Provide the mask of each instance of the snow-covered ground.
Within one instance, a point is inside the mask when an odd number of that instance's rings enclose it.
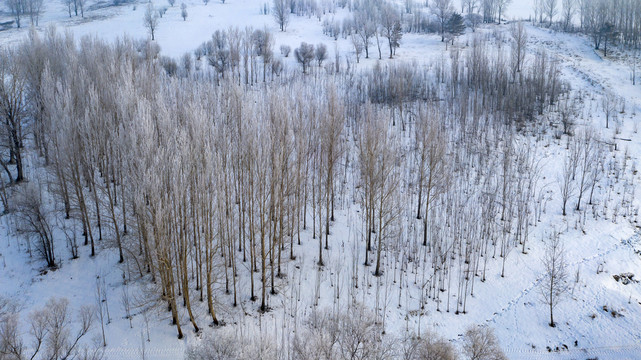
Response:
[[[510,359],[559,358],[641,359],[641,283],[623,284],[614,280],[613,275],[630,271],[641,278],[641,244],[639,216],[587,219],[585,227],[577,226],[577,213],[564,218],[559,213],[556,178],[559,169],[558,160],[565,144],[550,141],[549,146],[540,145],[537,151],[544,155],[544,183],[548,184],[550,200],[542,220],[533,231],[526,255],[514,250],[506,262],[506,278],[500,278],[501,266],[499,261],[489,263],[487,282],[477,282],[473,297],[468,300],[468,313],[464,315],[436,311],[435,307],[429,307],[419,316],[420,309],[411,307],[414,294],[391,285],[393,272],[389,271],[381,278],[360,275],[360,281],[368,281],[358,295],[372,308],[377,287],[389,290],[389,304],[385,307],[387,333],[430,329],[457,343],[469,324],[487,324],[493,328]],[[109,249],[99,251],[99,256],[90,259],[87,247],[81,247],[79,260],[64,259],[58,271],[41,272],[41,264],[27,255],[25,243],[11,232],[10,217],[4,216],[0,225],[0,295],[19,300],[23,319],[32,310],[43,306],[50,297],[68,297],[73,307],[95,303],[96,275],[104,277],[108,290],[111,322],[106,328],[106,359],[139,359],[144,344],[146,357],[154,359],[174,359],[182,356],[188,343],[198,340],[191,332],[184,340],[177,340],[167,312],[157,309],[150,313],[150,342],[140,341],[147,326],[141,313],[135,313],[131,330],[122,306],[123,272],[136,271],[117,264],[118,252]],[[577,123],[579,127],[592,126],[608,141],[617,143],[616,155],[621,160],[627,153],[631,166],[638,166],[641,155],[641,137],[638,132],[641,97],[641,88],[631,85],[629,68],[622,56],[605,59],[593,50],[588,39],[528,26],[530,52],[545,50],[559,58],[562,75],[576,90],[580,89],[588,94]],[[287,263],[285,273],[292,277],[271,301],[275,310],[261,315],[247,299],[241,302],[242,311],[230,307],[228,299],[220,299],[220,317],[238,332],[254,331],[258,328],[284,337],[285,316],[292,307],[286,300],[300,290],[302,298],[297,308],[304,315],[310,312],[317,292],[324,294],[318,301],[324,307],[342,307],[349,296],[333,297],[336,285],[347,295],[351,268],[343,261],[356,251],[353,245],[359,230],[358,209],[346,201],[332,228],[333,242],[325,270],[320,271],[310,259],[316,255],[317,243],[307,230],[302,246],[296,248],[297,260]],[[275,50],[283,43],[295,48],[302,41],[313,43],[325,42],[332,53],[336,48],[344,58],[353,58],[351,44],[345,39],[334,40],[323,35],[319,19],[292,16],[286,32],[279,32],[272,15],[260,15],[262,0],[229,0],[224,3],[187,0],[189,16],[183,22],[178,4],[170,8],[160,21],[156,36],[164,54],[175,57],[191,51],[210,38],[213,30],[231,27],[270,28],[276,35]],[[88,35],[112,39],[124,36],[138,38],[148,36],[142,20],[146,4],[140,3],[86,12],[85,19],[68,18],[65,7],[59,2],[47,2],[39,30],[54,23],[78,37]],[[541,261],[544,236],[553,229],[559,230],[568,253],[573,291],[556,309],[557,328],[547,326],[548,314],[537,290],[544,273]],[[416,61],[419,65],[429,59],[449,58],[438,36],[405,34],[396,61]],[[606,128],[599,97],[608,90],[626,101],[620,135]],[[506,18],[528,18],[533,12],[530,0],[517,0],[510,6]],[[0,30],[0,47],[14,44],[27,36],[28,29]],[[206,304],[197,303],[196,308],[202,319],[206,317]],[[340,18],[346,14],[346,8],[325,16]],[[622,317],[613,317],[604,307],[621,312]],[[641,184],[641,175],[628,171],[635,182]],[[134,293],[147,285],[134,284],[129,287]],[[165,0],[154,0],[156,7],[168,6]],[[549,353],[545,347],[560,348],[560,352]],[[361,66],[378,62],[376,55]],[[641,200],[638,195],[631,200],[639,207]],[[112,244],[105,243],[98,246],[110,249]],[[62,240],[59,252],[66,254]]]

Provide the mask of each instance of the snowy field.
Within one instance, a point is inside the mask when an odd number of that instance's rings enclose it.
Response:
[[[641,279],[641,218],[638,212],[641,200],[638,189],[628,200],[638,210],[626,217],[612,213],[613,209],[596,210],[603,213],[596,219],[589,214],[584,226],[579,218],[584,215],[570,210],[567,217],[561,217],[556,180],[561,168],[560,160],[566,144],[549,136],[549,140],[538,143],[535,150],[542,158],[542,182],[548,198],[541,221],[532,228],[526,254],[514,249],[505,263],[505,277],[501,277],[501,261],[488,263],[488,280],[475,283],[474,297],[467,299],[468,314],[438,311],[432,305],[422,310],[413,304],[416,294],[395,285],[397,269],[390,269],[380,279],[358,273],[358,295],[368,307],[379,306],[385,314],[386,333],[398,333],[433,330],[459,346],[465,329],[472,324],[486,324],[494,329],[502,347],[509,359],[641,359],[641,282],[632,282],[626,285],[613,279],[613,275],[629,272]],[[122,303],[123,277],[133,264],[118,264],[118,254],[107,238],[98,257],[90,258],[88,247],[81,247],[79,259],[63,258],[60,270],[44,272],[40,260],[29,257],[24,241],[14,233],[11,216],[2,216],[0,222],[0,295],[18,300],[22,317],[43,306],[50,297],[67,297],[72,307],[95,304],[96,275],[103,277],[108,291],[111,323],[107,325],[105,359],[141,359],[143,351],[147,359],[176,359],[182,357],[189,344],[200,341],[200,336],[186,329],[184,339],[177,341],[169,313],[157,308],[146,314],[134,313],[132,324],[125,318]],[[609,155],[626,162],[630,183],[641,184],[641,174],[636,170],[641,164],[641,136],[638,131],[641,113],[641,87],[632,85],[624,51],[607,58],[594,51],[588,38],[556,32],[527,24],[529,54],[544,50],[560,59],[559,69],[563,79],[569,81],[573,89],[587,93],[576,127],[594,127],[603,139],[618,146]],[[287,339],[288,318],[293,310],[307,317],[316,301],[326,308],[342,308],[349,299],[351,264],[344,262],[358,251],[352,240],[360,235],[359,207],[345,199],[340,205],[332,229],[333,245],[328,252],[327,266],[321,272],[314,264],[318,247],[309,230],[303,233],[303,244],[296,247],[297,259],[285,263],[285,273],[291,275],[270,302],[275,309],[265,314],[258,313],[255,303],[242,298],[240,308],[232,308],[225,294],[219,300],[219,316],[227,325],[218,329],[205,328],[203,332],[270,333],[278,339]],[[187,0],[187,21],[180,16],[180,3],[170,7],[160,21],[156,35],[162,54],[177,58],[188,52],[192,52],[216,30],[237,27],[268,28],[276,34],[275,50],[285,43],[295,49],[302,42],[327,44],[332,58],[335,51],[356,66],[351,41],[341,38],[335,40],[322,34],[322,23],[315,18],[292,16],[286,32],[280,32],[272,16],[260,14],[263,0],[228,0],[224,3]],[[53,24],[77,38],[95,36],[112,40],[123,36],[142,38],[148,36],[142,20],[146,4],[138,3],[85,12],[85,19],[69,18],[64,5],[57,1],[46,1],[38,32]],[[542,303],[538,288],[543,278],[543,240],[553,229],[559,231],[567,252],[572,291],[555,310],[556,328],[549,327],[546,305]],[[405,34],[395,60],[422,64],[429,59],[450,58],[438,35]],[[600,98],[606,92],[612,92],[625,101],[625,111],[620,114],[620,134],[606,128]],[[533,12],[530,0],[515,0],[508,9],[506,19],[528,18]],[[0,48],[16,44],[27,36],[29,29],[0,30]],[[495,31],[507,33],[508,26],[480,26],[477,32],[491,36]],[[207,312],[206,304],[199,302],[193,306],[204,324]],[[127,289],[133,294],[149,286],[142,282],[129,285]],[[475,35],[469,32],[456,42],[466,51],[465,44]],[[385,294],[385,307],[373,301],[379,290]],[[339,19],[347,15],[347,9],[339,9],[336,13],[323,16]],[[362,59],[358,67],[374,66],[379,59]],[[33,154],[26,161],[33,166],[41,161]],[[166,6],[165,0],[154,0],[156,7]],[[7,14],[0,13],[0,22],[8,20]],[[291,56],[286,62],[293,67],[297,66]],[[613,317],[611,309],[623,315]],[[601,191],[621,191],[615,187]],[[289,302],[298,297],[299,305]]]

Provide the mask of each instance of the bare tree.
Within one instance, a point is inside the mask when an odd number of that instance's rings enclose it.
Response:
[[[290,12],[289,7],[286,0],[273,0],[273,15],[276,21],[279,26],[281,31],[285,31],[289,20],[289,16]]]
[[[389,47],[390,54],[389,58],[392,59],[396,48],[400,46],[400,41],[402,37],[402,31],[400,23],[400,18],[398,12],[391,6],[387,6],[383,8],[381,15],[381,25],[383,36],[387,38]]]
[[[76,358],[83,354],[89,354],[88,348],[82,345],[82,339],[88,334],[92,324],[92,314],[89,307],[83,307],[79,309],[76,322],[79,326],[76,332],[72,333],[74,321],[69,308],[69,301],[65,298],[59,299],[51,298],[44,307],[31,313],[29,320],[29,331],[28,336],[31,340],[28,347],[24,345],[24,341],[18,327],[18,316],[14,315],[4,318],[3,324],[0,328],[0,356],[7,356],[7,359],[34,359],[38,357],[45,359],[59,360]],[[97,359],[101,358],[102,353],[98,351],[93,351],[94,356],[86,356],[87,359]]]
[[[63,0],[63,3],[66,5],[69,17],[70,18],[72,17],[72,13],[73,3],[74,0]]]
[[[26,12],[29,14],[32,26],[33,25],[38,26],[40,14],[42,13],[42,8],[44,0],[26,0],[26,4],[27,8]]]
[[[28,105],[25,97],[26,87],[24,76],[21,76],[19,63],[13,59],[18,57],[17,53],[0,49],[0,121],[2,121],[0,130],[0,134],[3,138],[0,146],[7,148],[9,151],[9,164],[15,164],[16,168],[15,182],[24,181],[23,152]],[[0,160],[3,167],[9,176],[10,180],[13,180],[4,160]]]
[[[193,59],[191,53],[187,52],[181,57],[181,66],[185,74],[187,75],[191,73],[193,66]]]
[[[567,202],[574,192],[575,187],[574,184],[574,172],[576,163],[576,159],[573,159],[571,155],[567,154],[564,159],[561,175],[557,179],[561,197],[562,203],[562,215],[566,217]]]
[[[464,333],[463,344],[463,351],[469,360],[507,360],[507,358],[499,346],[498,341],[492,329],[488,327],[475,326],[473,325]]]
[[[14,359],[21,360],[24,352],[24,346],[19,329],[19,320],[18,316],[19,310],[18,305],[16,302],[0,296],[0,358]]]
[[[81,16],[83,19],[84,17],[84,11],[86,3],[86,0],[75,0],[76,2],[76,16],[77,14],[77,10],[80,10]]]
[[[551,26],[554,18],[556,15],[558,11],[557,4],[557,0],[542,0],[543,2],[543,11],[546,16],[547,16],[548,20],[548,26]]]
[[[182,17],[185,22],[188,15],[187,9],[187,5],[185,3],[181,3],[181,7],[180,5],[181,11],[181,17]]]
[[[3,209],[1,214],[5,214],[9,213],[10,209],[9,200],[9,194],[7,191],[7,182],[6,182],[4,177],[0,175],[0,204],[2,204]],[[7,170],[6,166],[7,165],[2,162],[0,162]]]
[[[326,60],[328,56],[327,52],[327,48],[325,44],[324,43],[320,43],[316,45],[314,53],[315,58],[319,67],[321,67],[324,60],[325,61]]]
[[[400,210],[398,187],[400,178],[396,166],[398,159],[396,140],[388,128],[387,122],[382,119],[379,113],[368,111],[366,115],[367,121],[364,125],[359,141],[360,181],[363,190],[362,197],[366,234],[366,250],[365,265],[369,264],[368,252],[371,251],[372,239],[372,234],[377,235],[375,276],[382,276],[381,254],[386,244],[387,239],[391,238]]]
[[[546,0],[534,0],[533,6],[534,14],[534,22],[537,23],[541,24],[543,23],[544,11],[544,1]]]
[[[407,360],[456,360],[458,356],[457,352],[452,344],[448,341],[440,337],[436,334],[428,332],[420,337],[413,335],[408,338],[402,339],[400,353],[398,357]]]
[[[366,55],[365,59],[369,58],[369,47],[372,38],[377,32],[376,24],[372,18],[364,11],[360,11],[355,14],[353,22],[356,34],[360,39]]]
[[[450,17],[453,10],[451,0],[432,0],[431,11],[436,16],[439,26],[439,32],[441,35],[441,41],[444,42],[445,40],[445,32],[446,24]]]
[[[288,57],[291,51],[291,47],[288,45],[282,45],[280,46],[280,50],[281,54],[285,57]]]
[[[495,0],[496,2],[496,4],[495,4],[498,14],[498,20],[499,26],[501,23],[501,17],[506,8],[512,1],[513,0]]]
[[[462,0],[461,4],[463,12],[465,12],[465,10],[468,15],[472,14],[475,14],[475,10],[476,10],[478,6],[479,0]]]
[[[24,234],[27,238],[36,242],[35,250],[46,262],[49,267],[55,268],[57,264],[56,260],[54,234],[52,226],[52,212],[43,204],[42,197],[43,197],[42,190],[34,181],[25,185],[17,194],[14,200],[18,231]]]
[[[96,305],[96,313],[98,314],[98,318],[100,322],[102,338],[102,344],[104,348],[107,344],[106,342],[105,329],[105,320],[106,314],[105,307],[106,305],[103,300],[103,294],[105,290],[102,286],[102,279],[98,274],[96,277],[96,291],[95,295]]]
[[[26,0],[5,0],[6,5],[10,12],[16,23],[17,28],[21,28],[21,18],[25,13],[27,9]]]
[[[314,47],[312,44],[308,44],[302,41],[299,48],[294,49],[294,54],[297,61],[302,66],[303,74],[305,74],[309,65],[314,58],[315,54],[314,53]]]
[[[566,282],[568,276],[567,269],[567,265],[565,257],[565,252],[562,242],[561,244],[559,233],[553,232],[547,242],[545,252],[542,262],[544,266],[544,278],[539,287],[539,291],[545,304],[549,306],[550,321],[549,324],[552,328],[556,326],[553,314],[554,309],[561,300],[563,295],[568,291],[568,286]]]
[[[239,343],[246,343],[242,340],[247,340],[228,333],[216,333],[215,338],[210,336],[205,337],[200,343],[203,343],[199,346],[190,346],[186,352],[185,358],[189,360],[214,360],[237,359],[240,355],[243,347],[238,346]]]
[[[359,63],[360,61],[360,57],[363,51],[363,44],[362,42],[355,33],[352,33],[350,37],[352,45],[353,45],[355,53],[356,58],[356,62]]]
[[[527,32],[522,21],[517,23],[513,23],[510,27],[510,33],[512,40],[512,63],[513,79],[515,79],[517,73],[521,74],[521,71],[526,54],[526,50],[528,38]]]
[[[636,81],[638,69],[639,55],[639,51],[637,50],[633,50],[628,58],[628,59],[627,63],[630,70],[630,77],[633,86],[636,85]]]
[[[155,40],[155,32],[158,26],[159,20],[159,16],[158,12],[154,10],[154,7],[152,3],[148,3],[144,17],[144,25],[148,30],[151,36],[152,41]]]
[[[573,26],[572,22],[577,10],[576,7],[577,0],[562,0],[563,27],[566,32]]]
[[[419,108],[419,120],[416,129],[416,145],[418,149],[417,163],[418,169],[418,179],[417,184],[418,190],[417,219],[423,219],[423,246],[428,246],[428,228],[430,211],[436,198],[446,189],[449,178],[446,155],[447,149],[447,144],[444,138],[444,133],[439,125],[440,114],[432,106],[427,109]],[[425,206],[424,214],[422,211],[423,203]]]
[[[131,304],[128,284],[125,284],[122,288],[121,299],[121,303],[125,312],[125,318],[129,320],[130,329],[131,328],[133,328],[131,309]]]
[[[496,16],[496,1],[498,0],[482,0],[482,4],[481,8],[483,15],[483,21],[487,23],[491,23],[495,22]]]
[[[618,103],[616,95],[609,91],[605,91],[607,92],[602,96],[601,102],[603,110],[605,115],[606,123],[606,128],[609,128],[609,123],[611,119],[616,119],[617,111],[617,103]]]
[[[566,97],[565,99],[559,100],[558,104],[558,108],[559,116],[563,129],[563,134],[565,135],[572,136],[577,115],[577,98],[572,98]]]
[[[587,129],[582,132],[577,140],[579,149],[578,159],[579,165],[578,184],[577,188],[578,196],[576,210],[580,211],[581,201],[590,184],[590,177],[592,174],[594,168],[598,168],[597,164],[599,159],[596,157],[600,154],[598,150],[599,144],[599,140],[590,129]]]

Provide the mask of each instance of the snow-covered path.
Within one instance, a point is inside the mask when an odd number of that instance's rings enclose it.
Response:
[[[641,332],[636,328],[637,333],[628,333],[627,343],[613,346],[580,346],[575,347],[571,344],[567,344],[568,350],[559,345],[559,351],[555,351],[556,346],[550,351],[539,348],[506,348],[505,351],[510,359],[576,359],[577,357],[609,359],[641,359]],[[493,327],[497,326],[503,316],[513,316],[516,323],[519,312],[513,307],[532,296],[533,292],[546,275],[542,273],[537,276],[535,280],[522,290],[519,295],[508,302],[501,310],[485,321]],[[629,251],[641,242],[641,232],[637,232],[628,238],[616,243],[608,249],[569,264],[571,269],[603,258],[618,250]],[[583,331],[575,327],[571,331],[561,330],[569,336],[579,337],[579,332],[584,333]]]

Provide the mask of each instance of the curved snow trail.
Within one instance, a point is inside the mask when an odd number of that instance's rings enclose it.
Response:
[[[494,313],[489,319],[486,319],[486,323],[492,322],[496,322],[496,318],[505,313],[509,310],[531,291],[536,288],[545,277],[545,273],[541,273],[517,296],[508,302],[509,303],[498,312]],[[623,244],[628,244],[641,237],[641,234],[636,233],[628,239],[622,240],[607,250],[568,264],[568,267],[572,268],[607,255],[614,251],[618,250]]]
[[[584,348],[572,348],[558,352],[554,351],[549,352],[545,349],[515,348],[508,348],[504,351],[510,359],[518,359],[522,358],[527,359],[575,359],[578,357],[593,357],[611,359],[641,359],[641,343],[617,346],[592,347]],[[633,249],[635,245],[641,242],[641,232],[637,232],[625,239],[620,240],[611,247],[604,251],[585,257],[580,260],[568,264],[569,267],[575,267],[603,257],[623,247],[629,247]],[[493,314],[490,318],[486,319],[485,323],[497,323],[497,318],[505,314],[516,304],[538,286],[545,277],[545,273],[541,273],[532,282],[515,297],[508,302],[501,310]]]

